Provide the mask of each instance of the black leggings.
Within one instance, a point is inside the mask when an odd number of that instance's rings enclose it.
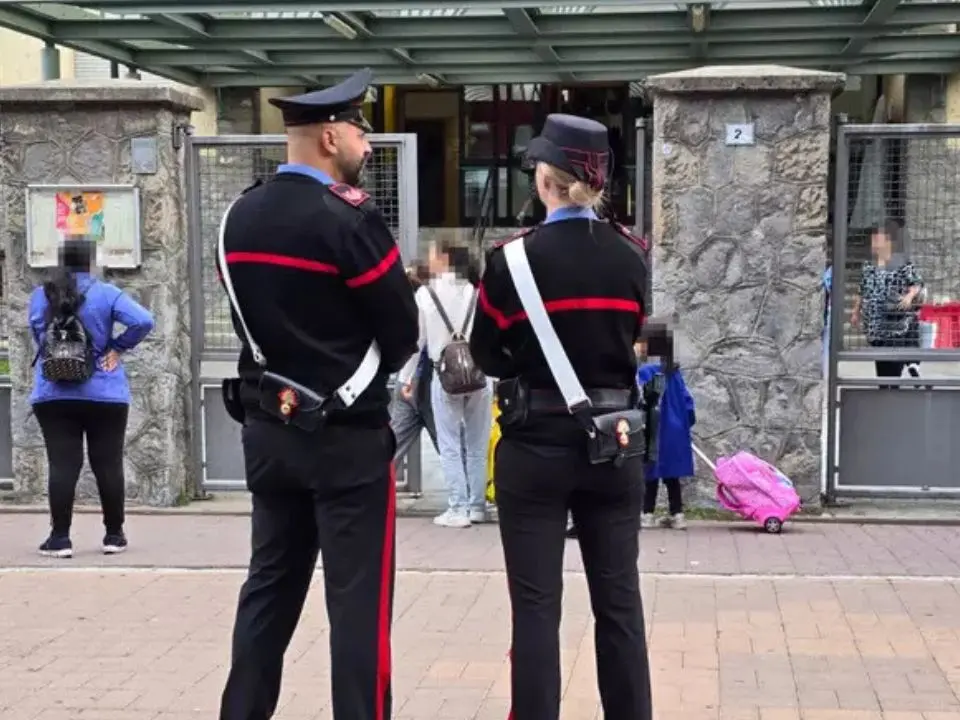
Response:
[[[122,532],[124,520],[125,484],[123,465],[123,449],[129,408],[127,404],[86,401],[61,400],[34,404],[34,411],[43,434],[49,468],[48,491],[53,535],[69,537],[76,488],[83,463],[84,435],[87,441],[87,455],[96,480],[107,534]]]
[[[648,479],[645,484],[643,507],[644,514],[651,514],[655,511],[658,493],[661,482],[666,486],[668,499],[668,511],[670,515],[675,515],[683,513],[682,494],[681,484],[679,478],[664,478],[662,481],[658,479]]]

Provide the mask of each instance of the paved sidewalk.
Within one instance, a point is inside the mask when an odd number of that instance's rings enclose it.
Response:
[[[960,596],[955,582],[911,581],[701,578],[661,576],[645,580],[657,720],[955,720],[960,717],[960,638]],[[0,574],[0,714],[2,720],[212,720],[224,680],[233,607],[241,572],[72,572],[33,570]],[[508,609],[502,574],[401,573],[395,615],[395,717],[401,720],[505,720],[508,701]],[[289,655],[279,720],[329,719],[329,668],[321,586],[317,582]],[[580,575],[567,578],[563,640],[564,720],[601,719],[596,691],[592,639],[585,584]]]
[[[770,536],[746,523],[692,523],[689,532],[653,530],[641,533],[641,568],[646,572],[681,573],[844,576],[960,576],[960,531],[953,527],[863,525],[789,522],[781,536]],[[75,516],[73,540],[77,556],[72,563],[144,567],[223,568],[245,568],[248,559],[250,522],[248,517],[192,515],[129,516],[127,528],[133,549],[120,558],[105,558],[97,553],[103,530],[98,516],[84,513]],[[477,526],[462,531],[434,527],[428,518],[403,518],[398,521],[398,566],[402,569],[502,571],[503,561],[496,525]],[[63,565],[37,556],[35,550],[48,530],[47,516],[34,514],[0,514],[0,567]],[[568,552],[565,567],[574,573],[583,570],[578,552]]]
[[[642,534],[644,579],[657,720],[960,720],[960,544],[950,528],[798,524],[781,537],[765,536],[748,527],[701,524],[684,533],[653,531]],[[80,553],[71,561],[48,562],[33,555],[45,528],[43,516],[0,515],[0,720],[213,720],[226,673],[233,611],[250,540],[245,518],[131,517],[132,549],[125,555],[107,559],[94,552],[101,534],[96,516],[78,516],[74,541]],[[508,707],[509,610],[495,526],[453,532],[433,527],[428,520],[401,520],[394,642],[395,720],[505,720]],[[301,625],[289,653],[279,720],[330,720],[328,636],[321,583],[316,581]],[[575,542],[568,544],[563,628],[563,720],[601,720],[593,657],[593,627]]]

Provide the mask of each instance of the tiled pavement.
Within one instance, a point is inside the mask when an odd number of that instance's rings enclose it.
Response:
[[[643,534],[646,597],[657,720],[960,720],[960,570],[960,547],[951,529],[804,525],[781,537],[767,537],[745,529],[701,525],[684,534],[659,531]],[[106,561],[91,552],[55,566],[76,571],[37,567],[31,551],[43,517],[0,516],[0,569],[0,720],[213,720],[226,669],[230,623],[242,573],[232,569],[123,570],[134,565],[172,567],[241,565],[247,546],[247,527],[241,518],[130,518],[135,547],[126,555]],[[401,523],[394,648],[396,719],[504,720],[507,711],[509,613],[493,527],[441,532],[420,519]],[[321,586],[317,582],[288,658],[280,720],[329,719],[327,637]],[[593,670],[592,635],[585,584],[571,551],[562,634],[565,720],[601,719]],[[92,548],[98,538],[95,517],[79,517],[75,542]]]
[[[947,526],[924,526],[864,525],[802,522],[788,523],[782,536],[768,536],[750,524],[693,523],[690,532],[648,531],[641,535],[641,569],[647,572],[770,575],[940,576],[960,577],[960,528]],[[126,526],[134,549],[122,558],[123,565],[136,567],[245,568],[249,550],[249,518],[234,516],[187,515],[130,515]],[[398,565],[400,569],[502,571],[502,559],[497,528],[493,524],[460,531],[442,530],[423,518],[403,518],[398,521]],[[0,567],[46,566],[63,564],[37,557],[33,551],[47,533],[47,518],[42,515],[0,514]],[[74,544],[77,555],[72,564],[117,565],[95,552],[103,533],[97,516],[84,513],[75,518]],[[566,568],[574,573],[583,570],[578,553],[567,553]]]

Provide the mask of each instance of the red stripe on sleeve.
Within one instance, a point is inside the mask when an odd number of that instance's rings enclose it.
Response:
[[[333,265],[303,258],[270,253],[252,252],[231,252],[226,255],[227,264],[247,263],[271,265],[327,274],[338,275],[339,271],[337,267]]]
[[[551,314],[560,312],[577,311],[606,311],[634,313],[640,315],[641,309],[639,302],[618,298],[567,298],[547,301],[543,302],[547,312]],[[502,322],[498,321],[498,325],[504,330],[511,325],[527,319],[525,310],[506,317],[502,316]]]
[[[483,312],[489,316],[501,330],[505,330],[510,325],[510,321],[501,311],[492,305],[486,293],[485,287],[481,282],[478,292],[478,303]]]
[[[376,281],[386,274],[395,263],[399,261],[400,256],[398,247],[394,246],[382,260],[377,265],[361,274],[347,280],[346,285],[351,288],[355,288],[370,284]]]

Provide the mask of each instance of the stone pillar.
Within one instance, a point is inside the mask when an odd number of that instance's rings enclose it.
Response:
[[[794,480],[805,502],[817,502],[820,483],[822,405],[821,350],[822,301],[820,283],[825,264],[825,229],[827,222],[831,92],[843,86],[845,76],[776,66],[708,67],[651,77],[648,82],[654,92],[653,189],[654,248],[654,313],[674,323],[681,366],[697,406],[696,436],[703,449],[715,456],[745,449],[773,462]],[[754,132],[752,144],[728,145],[728,125],[742,125],[740,136]],[[714,495],[710,480],[700,486],[704,495]]]
[[[144,343],[124,359],[133,397],[127,433],[125,460],[128,499],[149,505],[168,506],[187,500],[191,486],[188,419],[190,378],[189,293],[183,164],[180,152],[173,147],[173,128],[189,121],[190,112],[203,108],[199,99],[181,90],[139,82],[112,80],[101,86],[62,81],[0,88],[4,124],[0,155],[0,214],[6,221],[0,228],[4,251],[5,294],[11,362],[13,461],[16,489],[24,499],[38,498],[45,492],[46,464],[43,442],[28,400],[32,385],[31,361],[36,350],[26,323],[28,295],[45,275],[28,267],[26,260],[26,186],[32,184],[135,184],[140,190],[142,265],[137,271],[108,271],[108,280],[120,286],[153,312],[157,326]],[[157,173],[137,175],[131,169],[131,138],[152,137],[157,138]],[[96,496],[95,484],[86,472],[80,486],[80,497]]]

